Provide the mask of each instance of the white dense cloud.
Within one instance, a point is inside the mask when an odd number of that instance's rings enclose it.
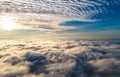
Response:
[[[120,75],[120,42],[119,40],[115,40],[97,41],[54,41],[26,41],[20,40],[22,41],[16,41],[6,40],[4,41],[0,41],[0,70],[0,77],[119,77]]]

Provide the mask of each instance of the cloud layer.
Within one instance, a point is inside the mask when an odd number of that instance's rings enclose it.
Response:
[[[120,42],[119,40],[115,40],[97,41],[72,41],[22,41],[15,41],[7,40],[5,41],[0,41],[0,70],[0,76],[3,77],[119,77],[120,73],[120,59]]]
[[[104,0],[99,0],[93,1],[87,0],[44,0],[19,0],[21,1],[15,0],[0,0],[0,11],[2,16],[5,15],[16,17],[16,18],[12,20],[22,25],[23,27],[20,29],[30,29],[46,31],[60,31],[72,29],[76,28],[74,27],[69,26],[69,27],[64,26],[60,26],[59,24],[65,21],[75,20],[91,22],[89,21],[96,21],[91,19],[94,15],[101,14],[106,14],[113,13],[113,11],[107,8],[112,5],[119,4],[120,2],[117,0],[110,0],[112,1]]]

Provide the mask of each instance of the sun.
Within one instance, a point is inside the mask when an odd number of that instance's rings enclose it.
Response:
[[[6,16],[1,16],[0,19],[0,28],[3,30],[13,30],[20,29],[20,25],[17,23],[13,21],[12,17]]]

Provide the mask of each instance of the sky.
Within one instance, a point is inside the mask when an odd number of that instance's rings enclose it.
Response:
[[[64,39],[120,39],[120,34],[119,36],[120,28],[120,0],[0,0],[0,39],[4,39],[9,38],[7,39],[19,38],[23,39],[27,38],[38,39]]]

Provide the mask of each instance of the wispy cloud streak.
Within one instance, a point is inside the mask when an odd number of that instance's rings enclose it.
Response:
[[[17,15],[18,19],[17,22],[23,24],[21,25],[28,26],[23,28],[28,29],[41,30],[56,31],[60,31],[64,30],[75,29],[72,27],[60,26],[59,24],[64,21],[77,20],[82,21],[86,21],[90,22],[91,21],[95,21],[91,19],[92,17],[93,16],[97,14],[112,13],[112,11],[108,10],[107,7],[108,7],[112,4],[117,4],[120,2],[115,0],[110,1],[104,0],[91,1],[87,0],[68,0],[19,0],[21,1],[15,0],[0,0],[0,9],[1,15],[4,15],[6,13],[13,14]],[[54,23],[56,24],[53,24]]]

